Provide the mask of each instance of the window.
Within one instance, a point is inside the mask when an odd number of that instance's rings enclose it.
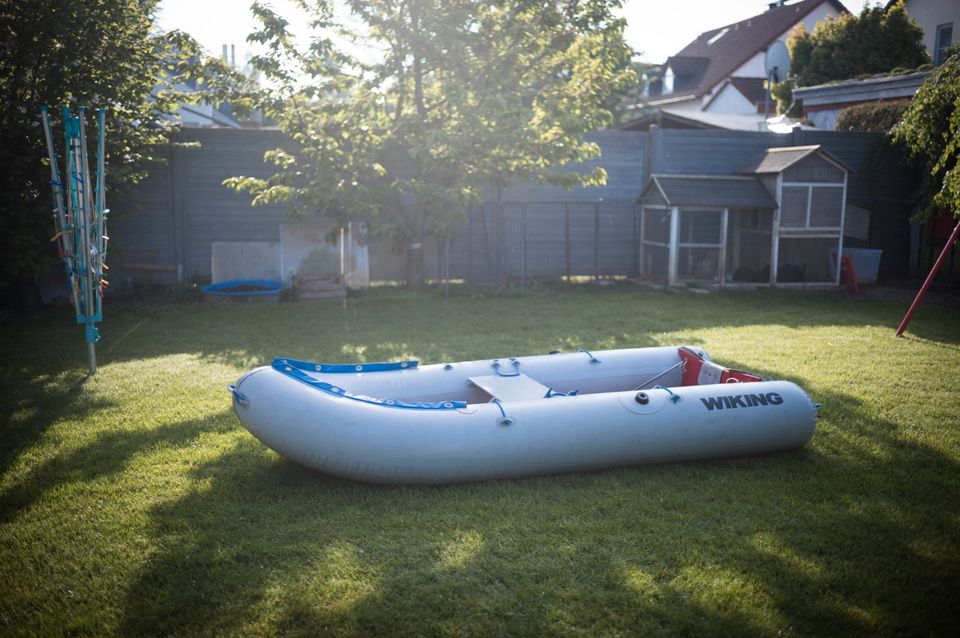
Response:
[[[698,280],[716,280],[720,277],[719,266],[720,248],[722,247],[721,226],[722,211],[698,210],[681,210],[679,212],[678,275],[683,278]]]
[[[807,223],[808,188],[804,187],[784,187],[782,192],[781,213],[781,226],[786,227],[805,227]]]
[[[729,32],[729,28],[725,27],[718,33],[708,40],[708,45],[712,45],[722,38],[725,34]]]
[[[816,228],[840,228],[843,208],[843,189],[835,186],[784,186],[782,190],[781,213],[781,228],[785,230]]]
[[[670,211],[654,209],[644,209],[643,221],[644,235],[644,242],[654,243],[666,245],[670,240]]]
[[[946,23],[937,26],[936,30],[935,45],[933,60],[935,65],[939,65],[944,62],[947,49],[951,46],[953,26],[952,23]]]
[[[811,208],[809,226],[814,227],[840,228],[841,220],[843,205],[843,190],[839,188],[820,188],[814,187],[812,193]]]

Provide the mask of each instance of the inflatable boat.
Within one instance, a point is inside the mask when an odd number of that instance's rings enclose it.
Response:
[[[818,407],[799,386],[787,381],[764,381],[755,375],[718,366],[702,349],[683,346],[566,353],[426,365],[414,360],[388,363],[328,364],[281,358],[243,375],[231,389],[234,409],[244,426],[258,439],[283,456],[326,473],[360,481],[394,483],[446,483],[586,470],[635,464],[737,456],[789,450],[803,446],[813,435]]]

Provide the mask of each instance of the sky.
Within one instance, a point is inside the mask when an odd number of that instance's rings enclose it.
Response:
[[[721,27],[763,12],[769,0],[625,0],[622,12],[627,21],[626,38],[629,45],[641,52],[640,60],[659,63],[680,49],[702,32]],[[161,0],[158,18],[160,27],[164,30],[180,29],[191,34],[212,53],[220,54],[222,44],[235,44],[237,63],[243,63],[249,48],[245,41],[246,35],[253,30],[254,23],[249,11],[250,0]],[[858,13],[869,0],[841,0],[850,12]],[[284,1],[274,0],[269,3],[283,14]]]

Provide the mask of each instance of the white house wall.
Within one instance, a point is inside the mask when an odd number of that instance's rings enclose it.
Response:
[[[728,84],[723,87],[714,99],[704,110],[708,112],[734,114],[757,114],[757,108],[738,91],[734,86]]]
[[[712,101],[717,91],[729,77],[749,77],[762,78],[766,77],[764,62],[765,56],[765,52],[760,52],[752,57],[728,76],[723,79],[719,84],[706,93],[702,99],[701,104],[703,110],[714,112],[741,113],[756,113],[755,107],[746,112],[739,110],[733,111],[725,111],[715,107],[711,103],[710,108],[706,108],[708,103]]]
[[[765,52],[761,51],[752,57],[746,62],[729,75],[732,77],[757,77],[762,78],[766,77],[765,68]]]
[[[924,31],[923,43],[928,53],[933,57],[934,51],[937,25],[953,22],[953,42],[960,40],[960,0],[907,0],[906,5],[907,13]]]

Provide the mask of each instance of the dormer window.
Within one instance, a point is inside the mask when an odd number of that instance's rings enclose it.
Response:
[[[667,94],[672,93],[674,89],[674,83],[675,75],[671,67],[667,67],[664,75],[663,82],[663,92]]]

